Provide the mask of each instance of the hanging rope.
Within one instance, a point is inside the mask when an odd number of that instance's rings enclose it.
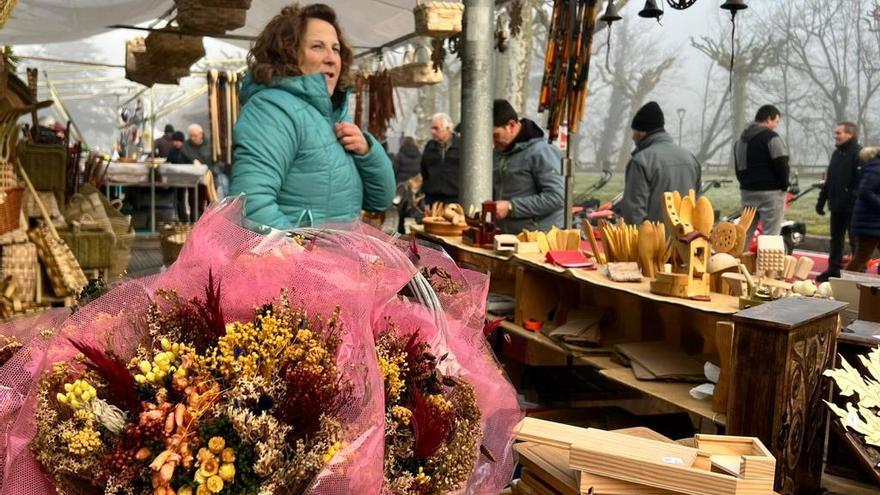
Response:
[[[736,25],[735,21],[736,11],[731,11],[731,21],[732,25],[731,34],[731,52],[729,74],[729,79],[728,92],[730,92],[732,88],[734,74],[735,62],[735,45]]]

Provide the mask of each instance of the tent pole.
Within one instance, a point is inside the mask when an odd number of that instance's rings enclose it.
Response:
[[[492,199],[492,86],[491,72],[493,68],[492,60],[494,36],[494,0],[465,0],[465,9],[463,27],[464,35],[461,86],[462,90],[462,154],[460,170],[460,201],[467,211],[471,204],[478,208],[484,201]]]

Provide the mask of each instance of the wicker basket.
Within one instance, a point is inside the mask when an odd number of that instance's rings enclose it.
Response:
[[[6,23],[11,16],[14,9],[17,3],[17,0],[4,0],[0,5],[0,28],[3,28]]]
[[[415,33],[418,35],[440,38],[447,38],[462,31],[462,22],[464,10],[464,4],[456,2],[428,2],[417,5],[414,10],[415,28]]]
[[[107,269],[111,267],[113,250],[116,243],[115,234],[101,230],[83,230],[75,226],[70,230],[60,230],[59,235],[70,248],[80,265],[84,269]]]
[[[22,198],[24,189],[20,187],[13,187],[0,192],[0,234],[4,234],[18,229],[20,224],[22,208]]]
[[[151,61],[161,60],[165,65],[177,67],[189,67],[206,55],[202,37],[186,36],[168,32],[151,32],[145,39],[146,51]]]
[[[55,194],[58,206],[65,204],[66,198],[65,194],[66,188],[66,173],[68,158],[68,153],[63,145],[55,144],[37,144],[21,141],[18,148],[18,156],[21,167],[27,174],[37,191],[50,191]]]
[[[0,161],[0,189],[5,189],[18,186],[18,180],[12,163],[7,161]]]
[[[36,245],[38,254],[49,278],[54,294],[59,297],[64,297],[78,294],[88,283],[87,279],[75,256],[67,245],[62,239],[54,237],[49,228],[44,225],[30,231],[30,238]]]
[[[65,219],[69,222],[92,223],[97,223],[105,230],[115,237],[112,224],[105,209],[104,205],[100,198],[101,194],[96,192],[88,194],[74,194],[65,209],[64,214]]]
[[[200,0],[201,4],[207,7],[218,8],[243,9],[248,10],[251,6],[253,0]]]
[[[389,73],[394,87],[416,88],[424,86],[437,84],[443,81],[444,77],[442,71],[434,69],[433,64],[429,61],[424,62],[418,61],[420,51],[428,52],[427,48],[423,46],[419,46],[415,51],[407,53],[404,57],[404,64],[391,69]],[[431,58],[428,56],[424,56],[425,61]]]
[[[178,84],[180,78],[190,75],[189,67],[178,67],[160,62],[154,64],[154,59],[146,52],[145,38],[136,38],[126,42],[126,78],[149,87],[155,84]]]
[[[40,276],[37,251],[36,246],[32,243],[27,242],[19,244],[8,245],[2,247],[2,262],[0,266],[3,276],[12,276],[16,287],[14,297],[23,302],[32,302],[36,300],[37,277]]]
[[[131,249],[135,239],[135,233],[133,229],[124,233],[117,233],[117,242],[112,252],[112,256],[110,266],[108,270],[108,276],[111,281],[123,276],[127,271],[131,255]]]
[[[50,216],[54,219],[62,216],[55,194],[50,191],[38,191],[38,195],[47,209]],[[29,191],[25,190],[23,194],[23,201],[22,208],[27,218],[37,218],[41,217],[41,213],[37,205],[35,198],[31,195]]]
[[[193,227],[192,223],[169,223],[162,226],[160,233],[160,245],[164,262],[167,266],[175,262]]]
[[[219,35],[245,26],[247,10],[238,8],[223,8],[207,6],[199,0],[174,0],[177,7],[177,21],[182,29],[189,30],[208,35]]]

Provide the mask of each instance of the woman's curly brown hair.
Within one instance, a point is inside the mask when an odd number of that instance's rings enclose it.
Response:
[[[340,45],[341,69],[336,89],[345,90],[353,86],[350,70],[353,60],[353,50],[340,29],[335,11],[331,7],[324,4],[311,4],[301,8],[297,2],[286,7],[270,21],[258,37],[248,55],[248,66],[256,83],[269,84],[276,78],[302,75],[299,65],[298,55],[301,39],[305,32],[309,19],[318,19],[329,23],[335,28]]]

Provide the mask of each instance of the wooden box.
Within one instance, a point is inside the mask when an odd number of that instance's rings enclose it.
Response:
[[[880,282],[875,283],[863,283],[858,285],[859,291],[859,302],[858,319],[867,321],[880,322]]]

